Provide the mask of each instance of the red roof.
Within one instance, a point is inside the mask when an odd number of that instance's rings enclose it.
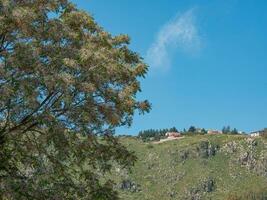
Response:
[[[178,132],[167,132],[165,135],[168,137],[179,137],[182,135]]]

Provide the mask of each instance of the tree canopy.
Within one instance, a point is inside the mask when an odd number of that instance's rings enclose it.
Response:
[[[194,133],[195,131],[196,133],[196,128],[194,126],[190,126],[188,130],[188,132]]]
[[[112,181],[101,179],[111,168],[115,161],[122,167],[130,167],[137,158],[123,146],[118,141],[113,135],[114,128],[118,126],[131,125],[135,109],[142,113],[149,111],[151,105],[146,101],[137,101],[136,96],[137,92],[141,91],[139,79],[145,76],[148,68],[139,55],[128,48],[130,40],[127,35],[121,35],[113,36],[98,25],[88,13],[78,9],[67,0],[38,0],[34,1],[0,0],[0,167],[0,196],[9,199],[116,199],[116,194],[113,190]]]
[[[229,126],[224,126],[222,129],[222,133],[227,134],[239,134],[238,130],[236,128],[230,129],[232,128],[228,125]]]

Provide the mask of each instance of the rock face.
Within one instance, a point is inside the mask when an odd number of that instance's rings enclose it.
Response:
[[[119,185],[119,189],[128,191],[133,192],[137,192],[141,191],[141,188],[139,184],[137,184],[134,182],[130,180],[123,180]]]
[[[232,162],[240,165],[246,168],[246,169],[254,172],[261,176],[267,177],[267,145],[264,141],[260,141],[253,138],[247,138],[243,140],[238,142],[233,141],[226,144],[221,148],[221,152],[223,152],[232,156]]]
[[[201,158],[208,158],[212,156],[216,156],[215,155],[219,148],[219,146],[217,145],[212,144],[208,141],[201,141],[198,147],[197,148],[198,153]]]
[[[206,193],[209,193],[214,191],[216,187],[215,186],[215,180],[213,178],[209,177],[202,180],[200,180],[199,184],[197,186],[190,188],[186,190],[184,199],[189,200],[199,200],[203,199],[203,195]]]
[[[257,164],[257,162],[254,155],[253,154],[253,153],[246,151],[247,152],[242,152],[239,157],[239,161],[241,165],[245,166],[246,168],[252,170],[250,169],[254,169]]]
[[[215,144],[213,144],[209,141],[201,141],[196,147],[192,148],[187,148],[179,151],[172,154],[172,157],[174,157],[173,164],[177,164],[180,163],[184,164],[186,160],[191,159],[200,158],[198,157],[206,159],[210,157],[215,156],[219,149],[219,145]]]
[[[185,195],[186,195],[184,199],[187,200],[201,200],[202,196],[201,191],[197,188],[190,188],[190,189],[186,191]]]
[[[250,148],[256,147],[258,144],[257,140],[256,140],[252,138],[247,138],[246,141]]]
[[[259,160],[257,164],[256,171],[257,173],[267,178],[267,152],[265,152],[261,154]]]
[[[179,154],[180,157],[180,161],[184,162],[189,156],[189,151],[187,150],[182,150]]]
[[[215,190],[215,182],[213,178],[210,177],[208,178],[201,183],[202,188],[204,192],[211,192]]]
[[[250,138],[249,138],[245,140],[247,148],[241,146],[239,155],[238,160],[240,164],[244,166],[249,170],[256,172],[259,175],[267,177],[267,153],[266,149],[267,146],[264,142],[263,146],[266,148],[263,148],[258,153],[257,149],[257,145],[258,147],[259,143],[257,140]]]
[[[229,154],[237,152],[238,148],[238,145],[236,141],[232,141],[228,143],[227,143],[222,147],[221,151],[226,153],[230,153]]]

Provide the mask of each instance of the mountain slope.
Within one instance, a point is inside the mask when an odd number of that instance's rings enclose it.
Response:
[[[116,168],[114,177],[120,184],[116,185],[122,199],[141,199],[139,200],[147,199],[151,200],[156,199],[168,200],[175,199],[187,199],[191,200],[206,199],[218,200],[233,199],[267,199],[267,140],[262,138],[253,139],[244,136],[232,135],[207,135],[189,136],[179,140],[169,141],[161,144],[145,143],[135,138],[122,138],[121,142],[125,144],[130,150],[135,151],[138,158],[137,163],[130,174],[120,168]],[[252,194],[256,197],[247,197]]]

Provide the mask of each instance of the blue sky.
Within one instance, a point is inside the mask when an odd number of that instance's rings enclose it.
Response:
[[[119,128],[117,132],[123,134],[136,134],[141,130],[152,128],[166,128],[175,126],[179,129],[187,128],[192,125],[209,129],[221,129],[225,124],[243,131],[250,131],[267,127],[267,11],[267,1],[263,0],[208,0],[159,0],[155,1],[149,0],[87,0],[72,0],[79,7],[89,12],[101,26],[113,34],[128,33],[132,39],[130,48],[138,52],[150,66],[149,72],[146,79],[142,80],[142,92],[137,97],[141,99],[148,99],[152,104],[152,111],[145,115],[135,116],[132,128]]]

